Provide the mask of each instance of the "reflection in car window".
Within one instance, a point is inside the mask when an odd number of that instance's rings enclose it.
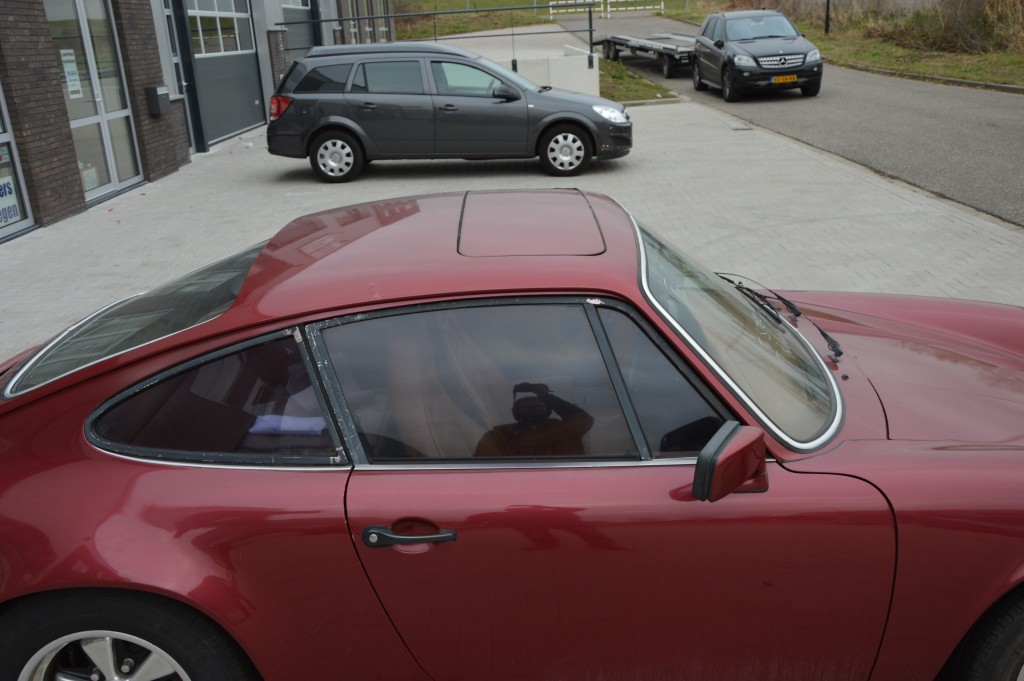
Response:
[[[802,338],[790,325],[776,319],[718,276],[660,242],[648,232],[642,231],[643,242],[647,264],[646,278],[650,293],[658,304],[757,406],[766,417],[796,442],[809,443],[828,429],[838,408],[837,397],[825,369]]]
[[[794,37],[798,35],[798,31],[794,27],[785,17],[776,15],[769,15],[762,17],[731,19],[726,22],[726,35],[728,40],[745,40],[772,37]]]
[[[369,62],[358,65],[351,88],[353,92],[361,92],[383,94],[424,94],[424,89],[419,61],[387,61],[383,62]]]
[[[252,264],[263,248],[262,244],[195,271],[178,280],[110,306],[69,330],[35,356],[25,367],[9,388],[9,394],[16,394],[34,388],[80,368],[188,328],[217,317],[233,303]]]
[[[485,97],[491,97],[494,89],[501,81],[482,70],[462,64],[447,62],[432,62],[431,67],[438,93],[443,95]]]
[[[296,93],[320,92],[329,93],[340,93],[344,92],[347,80],[352,67],[351,63],[321,66],[310,71],[294,89]]]
[[[636,411],[651,452],[655,458],[697,455],[725,421],[672,363],[628,316],[615,310],[605,308],[598,311],[607,334],[633,406]]]
[[[581,305],[476,306],[428,311],[356,321],[324,329],[324,341],[369,461],[501,459],[526,460],[582,457],[637,458],[637,452],[591,328]]]
[[[240,454],[258,461],[285,460],[289,457],[316,455],[331,456],[333,448],[324,418],[308,372],[293,338],[285,337],[241,350],[199,365],[155,383],[117,403],[99,416],[93,424],[93,432],[106,442],[126,446],[134,453],[145,454],[137,449],[195,453],[198,461],[204,453]]]

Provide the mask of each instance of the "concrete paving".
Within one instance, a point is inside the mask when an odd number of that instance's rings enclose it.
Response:
[[[636,133],[633,153],[623,159],[597,163],[583,176],[560,180],[543,175],[536,160],[376,162],[354,183],[335,185],[318,183],[306,161],[269,156],[262,127],[222,143],[172,175],[119,196],[68,219],[0,245],[0,357],[45,340],[100,306],[153,286],[272,235],[289,220],[309,212],[365,201],[434,192],[503,188],[577,187],[614,196],[640,220],[715,269],[739,272],[772,288],[889,292],[975,299],[1024,305],[1024,230],[875,174],[859,166],[683,98],[682,102],[631,108]]]

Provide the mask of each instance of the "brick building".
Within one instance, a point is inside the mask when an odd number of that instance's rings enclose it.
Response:
[[[172,173],[214,143],[264,124],[270,96],[290,62],[314,44],[390,40],[392,20],[363,18],[387,14],[390,0],[3,0],[0,11],[0,243],[36,227],[48,225],[117,194]]]

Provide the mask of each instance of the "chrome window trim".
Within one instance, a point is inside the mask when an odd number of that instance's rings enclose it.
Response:
[[[803,334],[784,319],[783,320],[793,331],[817,362],[823,373],[827,377],[836,401],[833,421],[814,440],[803,442],[793,439],[771,420],[699,343],[698,344],[665,309],[650,290],[648,279],[646,252],[640,227],[632,214],[626,211],[632,224],[639,254],[640,282],[645,298],[713,371],[772,434],[789,448],[799,451],[808,451],[816,449],[830,440],[836,434],[843,420],[844,404],[837,382],[818,351],[810,343]]]

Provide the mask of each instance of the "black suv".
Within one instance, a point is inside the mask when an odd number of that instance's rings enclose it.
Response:
[[[695,90],[706,90],[709,85],[720,88],[726,101],[736,101],[744,91],[799,88],[804,96],[816,96],[820,91],[823,69],[820,51],[800,33],[784,15],[774,10],[751,10],[710,14],[704,21],[696,40],[693,67],[693,82]]]
[[[299,158],[309,157],[312,168],[324,182],[343,182],[356,178],[367,161],[382,159],[427,159],[450,158],[481,159],[539,157],[543,168],[552,175],[565,176],[581,173],[594,158],[614,158],[626,155],[632,147],[632,125],[623,105],[598,97],[540,86],[472,52],[440,44],[406,42],[312,48],[306,56],[292,65],[271,101],[268,146],[271,154]]]

